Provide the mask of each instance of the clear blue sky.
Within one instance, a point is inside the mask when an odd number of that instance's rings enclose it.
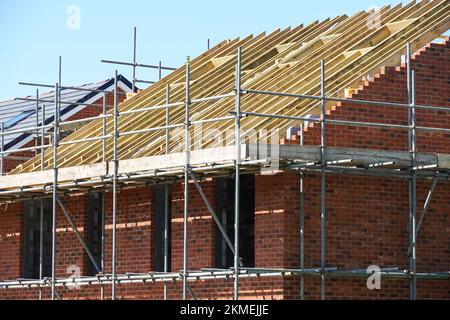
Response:
[[[112,76],[115,66],[100,63],[100,59],[132,60],[132,30],[135,25],[138,29],[138,63],[156,64],[161,59],[165,65],[180,66],[188,55],[195,57],[206,49],[206,39],[210,38],[213,45],[224,39],[244,36],[314,21],[342,14],[352,14],[360,10],[365,10],[372,6],[381,6],[387,4],[396,4],[401,1],[373,0],[316,0],[312,1],[294,0],[278,0],[274,1],[254,0],[230,0],[224,1],[202,0],[185,1],[177,0],[167,1],[65,0],[0,0],[0,25],[2,46],[0,50],[0,101],[24,95],[34,94],[34,88],[17,85],[18,81],[46,83],[51,84],[57,82],[58,56],[63,56],[63,85],[78,85],[102,80]],[[80,29],[70,30],[66,24],[71,15],[66,12],[71,5],[80,7]],[[137,78],[146,79],[155,79],[157,75],[155,71],[140,69]],[[131,79],[131,69],[127,67],[118,67],[120,73]]]

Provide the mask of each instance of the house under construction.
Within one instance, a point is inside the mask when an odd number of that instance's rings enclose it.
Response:
[[[110,106],[98,116],[73,120],[60,119],[61,105],[71,103],[61,98],[61,84],[55,84],[53,102],[54,122],[0,132],[2,139],[14,133],[31,132],[39,143],[29,147],[1,151],[2,169],[8,155],[37,150],[39,154],[0,177],[0,298],[9,299],[409,299],[450,298],[450,202],[448,198],[450,166],[450,38],[443,36],[450,29],[450,1],[434,0],[391,6],[254,36],[223,41],[154,84],[122,102],[116,73]],[[89,122],[64,139],[60,133],[66,126]],[[380,286],[371,287],[370,276],[381,276]],[[36,98],[36,104],[48,103]]]

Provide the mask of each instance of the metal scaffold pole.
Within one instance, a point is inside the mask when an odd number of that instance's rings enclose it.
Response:
[[[114,300],[116,299],[116,252],[117,222],[117,206],[118,172],[118,168],[119,164],[118,159],[118,135],[119,137],[118,128],[118,98],[117,94],[118,90],[118,70],[115,71],[114,86],[114,134],[113,157],[114,168],[113,177],[113,206],[112,219],[113,217],[112,225],[112,273],[112,294],[111,299]]]
[[[103,274],[105,271],[105,208],[105,193],[102,194],[101,209],[102,216],[101,219],[101,256],[100,267]],[[104,295],[104,285],[100,286],[100,300],[104,300],[105,296]]]
[[[35,115],[36,113],[35,124],[36,128],[39,127],[39,89],[36,89],[36,100]],[[39,133],[38,130],[34,136],[35,148],[36,146],[35,152],[35,156],[39,155],[38,154],[38,149],[39,137]]]
[[[325,61],[321,59],[321,97],[322,95],[321,104],[321,115],[320,119],[321,127],[321,191],[321,291],[321,301],[326,299],[325,285],[326,257],[326,174],[325,170],[326,166],[326,160],[325,151],[326,143],[325,138],[326,110],[325,87]]]
[[[45,144],[45,127],[44,127],[46,120],[46,109],[45,111],[46,105],[43,105],[42,108],[42,120],[41,139],[41,146],[44,146]],[[41,159],[40,157],[41,163],[41,171],[44,171],[45,167],[45,149],[41,149]]]
[[[102,213],[101,220],[101,259],[100,266],[103,273],[105,272],[105,208],[106,210],[105,201],[105,192],[102,195],[101,208],[102,206],[101,213]],[[106,161],[106,144],[107,126],[106,128],[107,120],[106,116],[107,114],[107,93],[103,91],[103,95],[102,114],[103,115],[102,122],[102,134],[103,138],[102,141],[102,162],[105,163]],[[102,284],[100,287],[100,297],[103,301],[105,297],[104,294],[104,287]]]
[[[136,76],[136,58],[137,52],[136,54],[137,48],[137,29],[138,28],[134,27],[133,38],[133,57],[132,76],[132,92],[135,93],[136,93],[136,81],[137,83]]]
[[[236,78],[236,99],[235,106],[236,110],[235,133],[235,139],[234,141],[236,149],[235,181],[234,202],[234,274],[234,300],[239,300],[239,274],[240,270],[239,257],[239,231],[240,225],[239,221],[240,215],[240,176],[241,154],[241,116],[242,118],[241,109],[241,77],[242,55],[242,47],[239,47],[237,53]]]
[[[407,105],[408,122],[408,126],[411,126],[411,105],[412,101],[411,74],[411,50],[410,43],[407,43],[406,48],[406,59],[407,71],[406,69],[407,75],[406,73],[407,79]],[[411,136],[412,132],[410,128],[409,127],[407,132],[408,136],[408,149],[410,152],[412,148],[411,141],[412,143]]]
[[[409,126],[407,132],[408,138],[407,142],[408,146],[408,151],[411,151],[412,147],[411,142],[411,131],[410,127],[411,123],[411,95],[412,97],[411,90],[411,54],[410,45],[411,44],[407,43],[406,48],[406,64],[407,68],[406,72],[407,80],[407,100],[408,108],[406,109],[407,113],[407,118],[408,120],[407,125]],[[411,232],[412,228],[411,224],[412,210],[412,172],[410,172],[408,183],[408,222],[407,227],[409,247],[411,248],[412,241],[412,236]],[[411,291],[412,287],[412,283],[410,283],[410,297],[412,296]],[[412,254],[408,254],[409,259]],[[411,258],[410,261],[411,264]]]
[[[169,231],[170,221],[169,219],[170,215],[169,208],[170,210],[169,203],[170,199],[169,197],[170,187],[167,183],[165,186],[165,190],[164,209],[165,207],[164,216],[164,271],[165,273],[169,272]],[[170,152],[170,145],[169,147],[170,139],[170,129],[168,128],[166,129],[165,146],[165,152],[167,156]],[[167,84],[166,89],[166,104],[169,105],[170,103],[170,86],[171,85]],[[170,109],[168,106],[166,109],[166,124],[167,128],[170,124]],[[164,283],[164,300],[168,300],[168,287],[166,283]]]
[[[40,199],[40,220],[39,225],[40,229],[39,240],[39,280],[42,280],[43,278],[43,237],[44,231],[43,233],[44,221],[44,207],[43,209],[44,201]],[[39,293],[39,300],[42,300],[43,296],[42,288],[40,288]]]
[[[59,60],[59,74],[58,78],[59,82],[55,84],[54,101],[54,114],[53,141],[54,153],[53,162],[54,178],[53,182],[52,225],[52,266],[51,275],[52,279],[51,288],[51,299],[55,300],[57,295],[56,288],[56,243],[57,239],[56,235],[57,221],[57,208],[58,204],[57,200],[58,194],[58,148],[60,131],[59,125],[61,97],[60,92],[62,68],[62,58],[60,55]]]
[[[43,278],[43,266],[44,234],[44,202],[41,198],[40,203],[40,219],[39,228],[40,232],[39,237],[39,279],[42,280]],[[41,171],[44,171],[45,150],[43,148],[41,151]],[[41,134],[41,146],[45,145],[45,129],[42,129]],[[46,116],[45,113],[45,104],[42,107],[42,125],[44,125]],[[39,293],[39,300],[42,300],[43,296],[42,288],[40,288]]]
[[[410,172],[411,174],[409,184],[409,202],[410,206],[409,219],[409,248],[411,249],[409,253],[410,265],[410,300],[417,300],[416,286],[417,288],[416,277],[416,218],[417,212],[416,208],[417,202],[417,175],[414,169],[417,165],[416,129],[415,88],[415,73],[412,69],[411,58],[411,47],[409,42],[407,45],[407,79],[408,101],[409,106],[408,111],[408,124],[410,128],[408,132],[408,144],[411,155],[411,168]]]
[[[106,128],[107,122],[107,117],[106,119],[107,113],[107,93],[103,93],[102,116],[103,114],[102,123],[102,137],[103,135],[102,144],[102,161],[105,162],[106,162],[106,147],[107,143],[106,139],[107,133],[107,126]]]
[[[132,66],[132,92],[136,94],[137,90],[136,83],[150,84],[154,84],[156,81],[151,81],[141,80],[136,78],[136,68],[145,68],[154,69],[158,70],[158,79],[161,80],[162,78],[162,71],[174,71],[178,68],[168,67],[162,65],[162,61],[159,61],[158,65],[152,65],[137,63],[137,29],[138,28],[134,27],[133,40],[133,62],[114,61],[110,60],[101,60],[102,63],[106,63],[119,65]]]
[[[187,300],[188,288],[188,229],[188,219],[189,215],[188,211],[189,197],[189,182],[190,160],[190,102],[190,59],[188,56],[186,64],[186,91],[185,114],[185,135],[184,139],[185,155],[184,182],[184,205],[183,228],[183,300]]]
[[[236,82],[236,93],[235,110],[236,114],[235,127],[235,145],[236,149],[235,180],[235,202],[234,211],[235,209],[234,242],[235,246],[234,251],[234,269],[235,273],[234,282],[234,300],[239,300],[239,275],[240,269],[239,258],[239,236],[240,220],[239,222],[240,214],[240,173],[241,151],[241,102],[241,79],[242,47],[239,47],[237,53]]]
[[[58,184],[58,153],[59,127],[59,108],[58,104],[59,98],[59,85],[55,83],[54,102],[54,107],[53,148],[54,153],[53,162],[54,179],[53,182],[53,188],[52,221],[52,248],[51,275],[52,279],[51,284],[51,299],[55,301],[56,295],[56,233],[56,224],[57,208],[58,204],[57,200]]]
[[[304,178],[304,172],[300,170],[300,266],[303,273],[305,266],[305,257],[304,253],[305,245],[304,247],[305,241],[305,201]],[[304,288],[305,284],[304,281],[304,277],[302,274],[300,283],[301,289],[300,294],[301,300],[305,300],[305,292]],[[300,124],[300,145],[303,146],[304,144],[304,124]]]
[[[61,109],[62,101],[61,97],[62,79],[62,56],[59,56],[59,67],[58,84],[58,117],[60,117],[61,113]]]
[[[416,239],[417,235],[416,230],[416,220],[417,212],[416,208],[417,200],[417,176],[415,170],[413,170],[411,180],[412,178],[412,198],[411,202],[412,206],[411,223],[411,265],[411,299],[416,301],[417,297],[416,289],[417,285],[416,280]],[[415,73],[416,72],[412,71],[412,93],[411,116],[411,128],[412,153],[412,165],[414,169],[417,164],[416,158],[417,154],[416,141],[416,114],[414,106],[415,102]]]
[[[57,228],[57,217],[58,195],[58,148],[60,136],[60,127],[59,125],[61,109],[61,94],[60,90],[62,78],[62,58],[60,55],[59,60],[59,69],[58,82],[55,86],[54,100],[54,117],[53,138],[54,156],[53,161],[54,179],[53,183],[52,224],[52,270],[51,299],[55,300],[57,295],[56,286],[56,256],[57,234],[56,236]]]
[[[277,277],[296,276],[303,275],[307,277],[315,278],[320,277],[321,272],[320,268],[308,269],[303,270],[297,269],[259,268],[241,268],[240,277],[246,279],[260,279],[264,277]],[[134,273],[118,274],[116,281],[121,284],[146,284],[160,282],[174,283],[181,280],[179,272],[165,273]],[[76,284],[82,286],[108,285],[112,283],[112,279],[110,275],[95,275],[97,276],[73,277],[58,279],[56,286],[63,288]],[[205,281],[210,280],[230,279],[234,274],[234,270],[226,269],[214,269],[212,270],[194,270],[190,271],[188,279],[193,281],[196,280],[201,280]],[[367,268],[357,269],[326,268],[327,277],[339,279],[345,278],[352,279],[367,279]],[[31,289],[41,287],[48,287],[48,282],[39,280],[27,279],[19,279],[11,281],[5,281],[0,283],[0,289]],[[410,277],[408,270],[401,270],[396,267],[381,269],[380,276],[384,279],[409,279]],[[450,274],[447,270],[443,272],[433,272],[417,273],[417,278],[422,280],[449,281]]]

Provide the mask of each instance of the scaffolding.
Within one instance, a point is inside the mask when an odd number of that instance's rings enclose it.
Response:
[[[156,69],[158,72],[158,80],[161,80],[163,75],[163,71],[174,71],[177,69],[172,67],[163,66],[161,61],[156,65],[142,64],[137,62],[137,29],[138,28],[134,27],[133,32],[133,62],[127,62],[112,60],[101,60],[102,64],[103,63],[128,66],[132,67],[132,93],[136,93],[137,89],[136,84],[140,83],[144,84],[148,84],[150,85],[155,83],[155,81],[141,80],[136,78],[136,74],[137,68]]]
[[[233,93],[192,99],[190,90],[191,82],[190,58],[186,63],[185,101],[172,102],[169,83],[166,90],[166,104],[119,112],[118,93],[118,72],[114,76],[114,103],[112,112],[107,113],[105,98],[102,115],[94,119],[102,119],[102,136],[68,141],[59,141],[61,127],[94,118],[66,121],[59,121],[60,104],[70,103],[60,100],[61,83],[54,84],[54,123],[17,130],[1,130],[0,137],[20,132],[31,132],[37,135],[41,134],[41,145],[14,150],[1,150],[1,168],[6,155],[26,151],[41,151],[41,172],[24,173],[23,178],[30,182],[20,186],[22,179],[16,175],[0,177],[0,201],[6,202],[53,197],[52,234],[52,277],[42,278],[42,248],[40,266],[40,279],[20,279],[0,282],[0,289],[27,288],[51,288],[51,299],[57,299],[57,288],[75,285],[99,285],[102,300],[105,285],[111,285],[111,300],[116,299],[116,287],[121,284],[164,282],[164,299],[168,298],[168,282],[181,281],[183,286],[183,300],[195,295],[188,283],[198,280],[233,279],[233,298],[239,300],[239,279],[248,278],[299,276],[300,280],[301,299],[305,299],[304,277],[315,277],[320,279],[321,299],[326,299],[326,279],[342,277],[360,278],[368,276],[366,269],[342,269],[326,267],[326,223],[327,219],[326,184],[327,175],[334,174],[391,177],[409,180],[409,270],[402,270],[397,267],[381,269],[380,277],[395,279],[410,279],[410,299],[417,299],[417,279],[450,281],[450,271],[418,272],[416,265],[416,248],[418,235],[438,181],[448,181],[450,173],[450,155],[417,152],[417,131],[449,133],[450,128],[426,127],[416,125],[416,109],[450,112],[448,106],[420,105],[416,103],[415,74],[411,67],[411,51],[409,42],[406,48],[408,84],[408,103],[399,103],[342,98],[331,96],[326,91],[326,62],[321,60],[320,77],[321,95],[312,95],[247,89],[241,84],[242,68],[242,46],[236,51],[236,68]],[[239,194],[239,176],[258,172],[263,168],[270,167],[274,160],[278,162],[281,171],[290,170],[298,173],[300,188],[300,269],[247,268],[240,263],[239,237],[240,198],[235,196],[235,210],[234,239],[229,239],[212,206],[205,195],[199,182],[206,178],[228,176],[235,176],[235,195]],[[118,194],[120,190],[151,184],[169,184],[182,181],[184,189],[183,222],[183,269],[177,272],[168,272],[168,228],[169,222],[168,201],[168,186],[165,190],[164,249],[164,273],[151,272],[143,274],[117,274],[117,216]],[[112,274],[105,273],[104,237],[103,233],[101,262],[98,266],[65,207],[60,195],[77,195],[86,193],[90,190],[105,190],[112,192]],[[188,246],[189,188],[190,180],[194,183],[226,242],[233,254],[233,267],[228,269],[212,269],[190,270],[188,262]],[[277,149],[280,154],[269,154],[264,158],[252,156],[258,148],[272,149],[270,145],[265,146],[243,143],[241,135],[241,120],[248,117],[289,120],[303,122],[314,122],[320,124],[321,142],[319,147],[305,146],[302,138],[300,146],[281,145]],[[409,135],[409,148],[408,152],[354,149],[330,147],[326,145],[326,124],[342,126],[372,127],[407,131]],[[56,277],[56,213],[60,206],[98,272],[94,277],[73,277],[65,279]],[[304,251],[305,240],[304,175],[309,172],[319,173],[321,177],[321,245],[320,268],[306,269]],[[327,119],[326,102],[338,102],[400,108],[408,114],[408,125]],[[292,98],[320,102],[320,119],[306,117],[245,111],[241,104],[241,98],[246,95],[255,95]],[[137,168],[137,160],[119,160],[118,137],[142,134],[149,132],[160,132],[165,138],[165,155],[153,157]],[[220,148],[191,150],[191,126],[215,122],[234,121],[234,145]],[[102,163],[72,169],[58,167],[58,146],[102,140]],[[235,109],[227,116],[192,121],[190,111],[192,104],[218,100],[234,99]],[[119,130],[120,117],[150,112],[155,110],[165,110],[165,125],[138,130],[124,131]],[[417,179],[431,180],[432,184],[420,216],[416,213],[417,197]],[[169,148],[170,132],[175,129],[182,129],[184,133],[183,152],[172,154]],[[47,148],[53,148],[54,156],[52,172],[44,170],[44,153]],[[184,109],[185,115],[184,123],[171,123],[170,109]],[[111,162],[106,161],[106,139],[113,139],[113,158]],[[113,134],[107,134],[106,119],[113,119]],[[52,137],[51,143],[45,145],[44,136]],[[49,103],[36,97],[36,102]],[[133,68],[142,66],[133,61]],[[40,181],[40,186],[33,185],[33,181]],[[133,71],[133,83],[137,82]],[[66,179],[72,175],[72,182]]]

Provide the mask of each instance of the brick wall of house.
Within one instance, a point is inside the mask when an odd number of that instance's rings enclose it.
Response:
[[[329,174],[326,181],[327,220],[326,253],[328,267],[366,269],[369,265],[409,269],[407,224],[408,220],[408,189],[406,180],[377,177],[340,176]],[[299,209],[300,204],[299,177],[297,173],[285,172],[275,175],[257,175],[255,195],[255,259],[257,267],[300,268]],[[151,272],[154,262],[154,187],[143,187],[138,189],[121,191],[119,197],[118,220],[118,272]],[[419,272],[434,271],[447,271],[450,264],[450,201],[448,197],[450,182],[439,182],[418,238],[417,249],[417,268]],[[450,44],[448,38],[445,44],[430,44],[413,57],[413,68],[416,72],[417,103],[450,107]],[[213,267],[215,247],[214,222],[194,185],[190,183],[189,256],[189,269]],[[327,145],[333,146],[391,150],[407,150],[407,132],[389,129],[335,126],[328,124],[326,134]],[[0,207],[0,279],[13,279],[20,277],[22,220],[23,210],[19,204]],[[365,279],[326,279],[327,298],[332,299],[409,299],[409,280],[382,280],[382,290],[368,291]],[[305,178],[305,260],[307,268],[320,268],[320,208],[321,180],[317,174],[308,173]],[[398,68],[386,68],[370,82],[365,83],[352,98],[406,102],[406,82],[405,65]],[[300,278],[287,276],[283,278],[242,279],[240,288],[243,299],[300,299]],[[386,108],[342,103],[331,110],[328,116],[333,119],[407,124],[407,110],[395,107]],[[172,271],[179,271],[182,267],[183,184],[178,183],[173,186],[172,213]],[[58,233],[58,242],[68,244],[58,250],[58,276],[65,276],[68,263],[86,265],[86,255],[70,230]],[[232,297],[233,279],[200,281],[190,284],[199,299],[228,299]],[[118,285],[117,296],[121,299],[161,299],[163,292],[162,283]],[[419,133],[417,139],[420,151],[450,153],[449,135],[439,133]],[[450,300],[450,283],[446,281],[430,281],[418,280],[418,297],[422,299],[441,298]],[[450,128],[450,113],[418,110],[418,126],[439,126]],[[65,199],[69,211],[75,216],[78,225],[86,226],[86,197]],[[99,299],[100,287],[59,290],[65,299]],[[107,193],[106,271],[111,272],[111,195]],[[37,289],[0,290],[0,298],[37,298]],[[320,299],[320,282],[318,278],[305,278],[306,299]],[[305,132],[305,145],[320,145],[320,128],[311,125]],[[420,212],[431,182],[419,180],[417,211]],[[181,282],[170,282],[169,287],[169,299],[181,298]],[[206,181],[201,184],[213,206],[215,202],[214,182]],[[58,212],[58,228],[62,230],[67,227],[63,215]],[[299,137],[282,143],[297,144]],[[109,297],[110,289],[107,285],[104,296]],[[49,290],[45,288],[45,297],[49,298]]]
[[[154,236],[154,224],[155,212],[153,187],[143,187],[138,189],[124,190],[119,193],[117,217],[117,274],[132,273],[145,273],[153,270],[155,249]],[[189,268],[195,270],[214,267],[214,257],[215,235],[213,231],[214,223],[195,186],[189,184],[191,208],[188,228],[189,248]],[[2,237],[0,241],[1,250],[6,250],[11,256],[1,257],[0,279],[14,279],[21,276],[22,226],[13,224],[22,222],[23,211],[22,204],[13,204],[7,208],[8,215],[1,218],[6,222],[5,230],[1,230]],[[85,274],[88,258],[61,210],[57,212],[57,275],[62,278],[70,275],[70,266],[79,266],[81,274]],[[176,272],[182,269],[183,235],[182,231],[183,201],[183,189],[181,184],[176,184],[172,194],[172,271]],[[249,299],[259,298],[276,299],[283,299],[283,279],[269,278],[264,280],[246,279],[242,280],[242,297]],[[233,295],[233,280],[231,279],[192,283],[191,286],[198,298],[207,299],[231,299]],[[117,299],[163,299],[163,285],[158,283],[118,285]],[[63,201],[80,232],[86,236],[87,218],[87,196],[65,197]],[[105,204],[106,217],[105,252],[105,272],[111,273],[112,235],[112,202],[111,193],[106,193]],[[58,293],[65,299],[100,299],[100,286],[76,289],[59,289]],[[40,292],[36,289],[12,289],[8,290],[0,290],[0,298],[7,299],[27,298],[35,300]],[[182,295],[182,282],[173,282],[168,285],[170,299],[179,299]],[[202,183],[202,189],[214,205],[214,190],[212,181]],[[264,258],[265,248],[257,245],[257,261]],[[110,286],[105,286],[105,298],[110,297]],[[50,289],[43,289],[45,299],[50,297]],[[6,239],[2,235],[13,231],[19,231]],[[277,266],[282,265],[281,260]]]
[[[395,179],[329,175],[327,179],[327,267],[364,268],[373,264],[388,268],[397,266],[402,270],[409,270],[409,259],[406,255],[409,243],[407,230],[408,218],[408,182]],[[448,271],[450,263],[450,227],[448,191],[450,184],[444,181],[438,184],[418,238],[417,251],[417,272]],[[416,104],[446,107],[450,107],[450,43],[447,37],[444,44],[431,43],[413,56],[412,67],[416,76]],[[405,130],[344,126],[326,124],[326,146],[351,147],[381,150],[408,150],[408,134]],[[385,68],[369,82],[365,82],[351,97],[355,99],[407,103],[406,64],[399,67]],[[305,256],[307,267],[320,267],[320,202],[321,180],[317,175],[308,174],[305,180],[306,239]],[[397,107],[386,107],[347,103],[340,103],[327,113],[327,119],[408,125],[407,109]],[[328,293],[331,298],[409,298],[409,280],[383,280],[383,289],[379,291],[368,291],[365,285],[366,279],[340,280],[333,279],[329,284]],[[450,153],[449,133],[417,131],[417,151],[427,152]],[[417,126],[450,128],[450,112],[417,109]],[[428,281],[418,281],[418,298],[450,298],[450,283],[446,281]],[[311,124],[304,132],[304,145],[320,145],[320,124]],[[417,203],[417,213],[422,210],[431,182],[420,180],[418,184]],[[307,298],[319,298],[319,282],[307,279]],[[297,136],[283,143],[298,144],[301,138]],[[291,229],[294,240],[298,235],[298,225]]]

